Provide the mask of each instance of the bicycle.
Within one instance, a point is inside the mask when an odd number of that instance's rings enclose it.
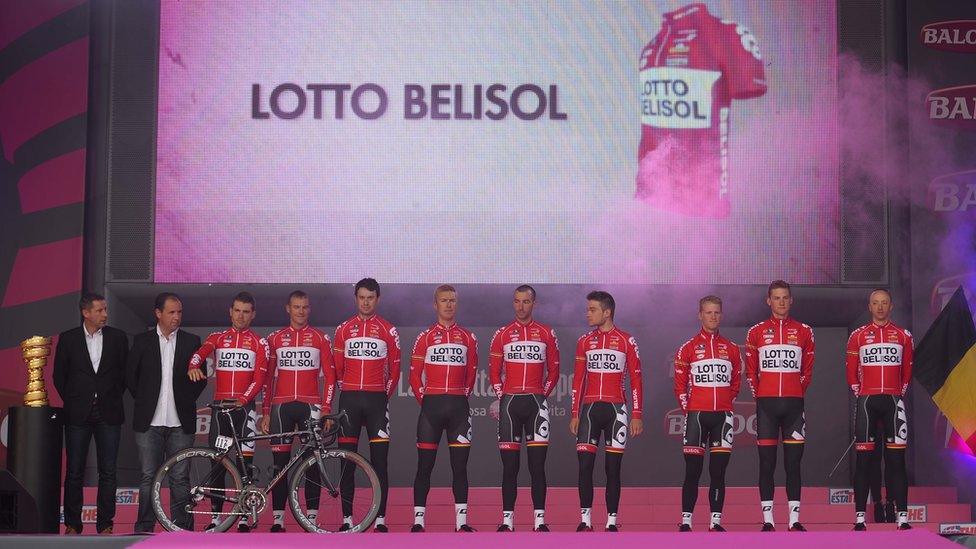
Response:
[[[329,446],[335,443],[339,429],[338,420],[345,415],[341,413],[308,420],[304,430],[239,438],[236,429],[230,429],[232,436],[218,436],[214,447],[191,447],[174,454],[159,467],[153,480],[151,497],[155,515],[166,531],[194,530],[194,515],[206,515],[208,524],[212,516],[220,517],[209,532],[225,532],[240,518],[249,517],[253,525],[268,503],[268,495],[274,486],[292,474],[288,489],[288,505],[297,522],[308,532],[325,533],[340,531],[333,519],[338,516],[340,528],[344,517],[351,516],[354,523],[342,532],[352,533],[365,531],[372,523],[379,511],[381,493],[379,479],[368,461],[358,453]],[[243,462],[242,443],[261,440],[294,437],[300,441],[300,448],[264,489],[256,485],[253,472]],[[163,505],[163,486],[182,486],[185,496],[170,500],[168,508]],[[208,407],[228,416],[240,407],[235,400],[214,402]],[[346,486],[356,486],[352,501],[341,500],[340,484],[352,482]],[[222,511],[224,501],[233,505],[229,512]],[[212,509],[202,509],[209,499]],[[325,422],[331,422],[331,427],[322,430]],[[234,459],[227,454],[235,450]]]

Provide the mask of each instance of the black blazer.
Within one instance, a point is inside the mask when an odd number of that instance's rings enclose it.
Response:
[[[134,398],[133,421],[133,429],[138,432],[146,432],[155,413],[161,384],[161,355],[159,345],[159,338],[155,325],[152,329],[135,336],[126,367],[126,384]],[[194,383],[188,377],[188,364],[193,354],[201,345],[200,337],[179,329],[177,336],[173,367],[173,388],[176,411],[185,434],[194,434],[196,427],[196,401],[207,384],[206,378]]]
[[[128,350],[128,338],[124,331],[107,326],[102,329],[102,352],[97,373],[95,372],[89,355],[83,325],[60,334],[54,357],[53,379],[55,387],[64,402],[64,423],[76,425],[84,423],[88,417],[97,392],[101,417],[104,422],[113,425],[121,425],[124,420],[122,396],[125,389],[125,367]]]

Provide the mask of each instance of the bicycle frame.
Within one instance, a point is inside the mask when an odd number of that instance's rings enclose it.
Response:
[[[219,456],[225,456],[231,448],[236,449],[235,464],[241,473],[242,485],[247,486],[252,483],[251,473],[243,458],[242,443],[263,440],[290,438],[306,439],[301,444],[299,449],[277,475],[271,479],[267,486],[263,491],[265,495],[269,494],[278,483],[284,480],[295,465],[310,453],[316,456],[321,478],[325,487],[333,498],[340,492],[328,476],[323,465],[321,453],[335,440],[338,432],[338,421],[342,414],[326,417],[336,422],[334,427],[323,433],[318,433],[313,429],[247,437],[238,437],[235,429],[231,429],[231,436],[234,442],[230,448],[219,450]],[[219,409],[220,413],[228,415],[236,409]],[[233,503],[237,503],[236,498],[229,498],[221,496],[212,496],[219,497]]]

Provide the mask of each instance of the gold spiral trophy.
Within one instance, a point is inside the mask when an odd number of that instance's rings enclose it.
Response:
[[[43,377],[43,368],[47,363],[48,357],[51,353],[51,337],[35,336],[21,342],[22,355],[28,369],[28,381],[24,398],[24,405],[31,407],[41,407],[49,405]]]

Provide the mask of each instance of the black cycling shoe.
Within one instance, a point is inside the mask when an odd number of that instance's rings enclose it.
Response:
[[[247,523],[243,522],[240,522],[237,529],[239,533],[247,533],[251,531],[251,527]]]
[[[692,530],[691,526],[683,523],[679,525],[679,532],[691,532]]]
[[[710,526],[709,531],[714,532],[726,532],[726,529],[719,524],[714,524]]]
[[[374,526],[373,532],[378,533],[388,533],[389,531],[388,527],[384,524],[379,524]]]
[[[415,524],[411,526],[410,532],[413,533],[421,533],[425,532],[425,527],[419,524]]]
[[[507,525],[503,524],[499,525],[496,531],[497,532],[512,532],[513,530],[512,528]]]
[[[862,522],[859,522],[854,524],[853,531],[867,531],[866,524]]]
[[[788,531],[792,532],[797,531],[801,532],[805,532],[807,531],[805,527],[800,523],[799,522],[795,522],[789,527]]]
[[[472,533],[477,531],[469,525],[468,524],[464,524],[459,527],[458,529],[457,527],[456,532],[463,532]]]
[[[348,523],[343,523],[338,530],[340,532],[350,531],[351,527]]]
[[[619,532],[619,527],[615,524],[610,525],[606,526],[605,531],[608,532]]]
[[[283,533],[287,530],[281,525],[276,523],[271,526],[270,531],[272,533]]]
[[[887,522],[886,513],[884,504],[880,502],[876,502],[874,506],[874,522],[878,524]]]
[[[593,530],[592,526],[588,525],[582,522],[577,526],[576,531],[579,532],[592,532]]]
[[[534,528],[535,533],[536,532],[550,532],[550,531],[549,527],[545,524],[540,524],[538,527]]]
[[[210,531],[215,529],[217,525],[213,522],[211,522],[205,527],[205,531]]]
[[[903,522],[897,526],[897,530],[910,530],[914,528],[907,522]]]
[[[890,523],[895,523],[897,519],[897,514],[895,509],[895,505],[893,501],[889,501],[885,506],[885,522]]]
[[[762,525],[762,527],[761,531],[764,532],[775,532],[775,528],[773,524],[767,522]]]

